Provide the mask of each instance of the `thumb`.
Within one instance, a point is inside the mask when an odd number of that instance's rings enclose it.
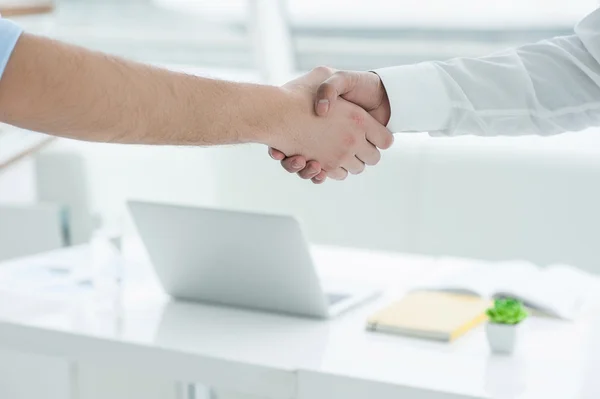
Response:
[[[315,107],[315,112],[320,116],[326,116],[329,111],[339,96],[342,96],[350,92],[355,88],[357,80],[357,76],[354,72],[340,71],[335,73],[320,85],[317,91]]]

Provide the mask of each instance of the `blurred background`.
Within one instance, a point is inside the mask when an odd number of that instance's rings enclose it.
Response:
[[[541,265],[564,262],[595,272],[600,270],[600,252],[596,241],[600,224],[600,131],[593,129],[549,138],[530,137],[504,138],[431,138],[425,134],[397,135],[394,147],[384,153],[380,165],[345,181],[316,186],[284,172],[278,163],[268,157],[266,147],[249,145],[218,148],[188,148],[125,146],[56,140],[34,154],[0,168],[0,259],[85,241],[100,228],[130,233],[133,229],[124,203],[129,198],[292,214],[300,219],[310,242],[405,252],[489,259],[527,259]],[[56,0],[46,13],[11,17],[31,32],[140,61],[200,75],[235,80],[279,84],[318,65],[358,70],[463,56],[471,57],[559,35],[571,35],[577,21],[598,6],[596,0],[506,0],[500,1],[448,0],[218,0]],[[0,165],[18,150],[38,144],[44,136],[3,126],[0,132]],[[3,0],[6,7],[20,8],[46,2],[38,0]],[[19,247],[25,235],[29,245]]]

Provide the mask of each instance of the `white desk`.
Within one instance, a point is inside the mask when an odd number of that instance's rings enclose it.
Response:
[[[178,381],[195,381],[218,388],[264,398],[395,398],[402,397],[435,399],[440,398],[567,398],[598,397],[600,382],[595,379],[592,367],[600,364],[600,342],[595,339],[596,324],[586,320],[573,323],[531,318],[528,323],[529,330],[518,354],[513,357],[496,357],[489,354],[482,328],[474,331],[452,345],[366,332],[363,323],[368,315],[411,286],[427,281],[444,272],[433,258],[398,256],[347,250],[321,249],[316,253],[317,260],[327,262],[321,273],[327,276],[339,274],[342,267],[344,276],[382,284],[388,289],[385,296],[331,321],[319,321],[206,305],[170,302],[159,290],[143,261],[127,261],[129,275],[123,290],[121,305],[112,309],[111,300],[91,292],[45,294],[44,301],[6,294],[0,299],[0,346],[40,354],[67,358],[77,362],[88,362],[114,369],[132,370]]]

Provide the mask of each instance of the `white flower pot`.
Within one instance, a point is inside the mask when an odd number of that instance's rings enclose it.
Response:
[[[493,323],[489,322],[486,325],[486,333],[489,344],[493,352],[501,354],[509,354],[513,352],[517,344],[519,335],[523,322],[514,325]]]

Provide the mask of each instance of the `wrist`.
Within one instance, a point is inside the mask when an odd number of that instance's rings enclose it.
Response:
[[[270,147],[275,147],[280,143],[288,128],[290,110],[296,106],[294,99],[289,90],[281,87],[271,86],[260,86],[260,90],[256,97],[255,116],[254,120],[252,124],[254,128],[249,130],[248,142],[252,142],[266,145]]]
[[[391,108],[389,99],[387,91],[385,86],[381,78],[378,73],[374,71],[369,71],[377,78],[377,93],[379,93],[379,103],[377,107],[379,111],[377,117],[378,120],[382,125],[387,126],[390,120],[391,116]]]
[[[382,114],[382,123],[385,127],[386,126],[388,125],[391,118],[391,107],[389,98],[386,90],[380,78],[379,83],[381,87],[381,92],[382,94],[380,106]]]

